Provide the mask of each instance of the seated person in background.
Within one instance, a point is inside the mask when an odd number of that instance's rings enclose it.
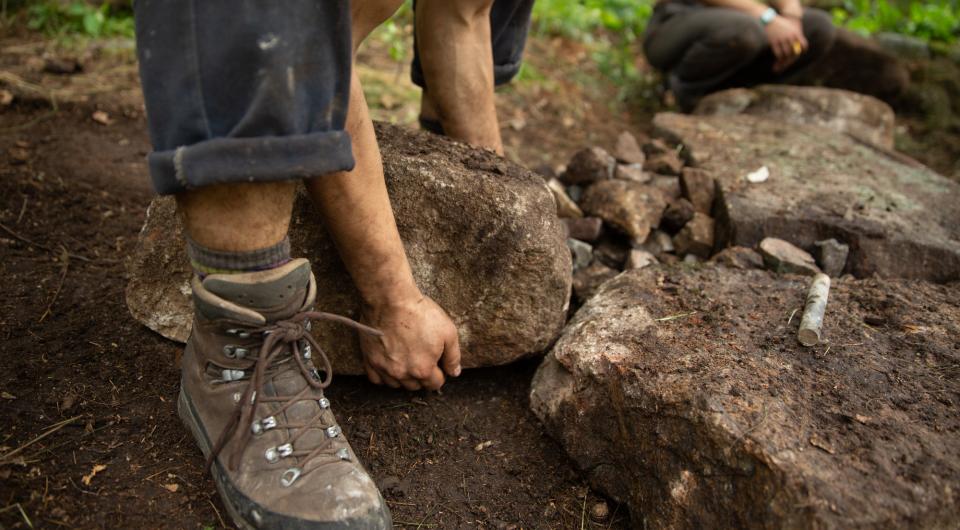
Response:
[[[704,95],[727,88],[753,86],[758,84],[782,82],[787,75],[816,61],[828,51],[835,39],[835,29],[828,14],[818,9],[805,9],[798,0],[775,0],[769,5],[753,0],[659,0],[644,37],[644,50],[650,64],[665,73],[670,87],[681,109],[689,112]]]

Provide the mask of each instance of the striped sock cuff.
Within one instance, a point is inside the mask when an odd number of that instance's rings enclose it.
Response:
[[[210,249],[199,244],[187,235],[187,252],[194,271],[201,277],[211,274],[224,274],[259,271],[272,269],[287,264],[291,259],[290,244],[289,237],[285,238],[276,244],[266,248],[249,251],[234,252]]]

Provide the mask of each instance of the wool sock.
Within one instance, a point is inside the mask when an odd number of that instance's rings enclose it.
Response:
[[[279,267],[291,261],[289,237],[285,238],[276,244],[266,248],[249,251],[234,252],[210,249],[199,244],[187,235],[187,250],[193,270],[201,279],[211,274],[230,274],[268,270]]]

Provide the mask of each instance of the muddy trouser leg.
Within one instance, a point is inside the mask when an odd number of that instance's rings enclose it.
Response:
[[[148,158],[153,186],[159,194],[171,194],[211,184],[292,180],[351,169],[354,164],[349,136],[344,130],[350,88],[352,51],[349,0],[286,0],[280,3],[251,0],[138,0],[134,3],[140,72],[154,152]]]
[[[522,61],[522,57],[530,24],[533,0],[495,0],[490,13],[492,43],[494,66],[494,85],[498,86],[508,83],[516,76],[520,69]],[[423,88],[427,86],[421,67],[419,55],[415,42],[414,49],[414,57],[411,67],[411,78],[414,83]],[[416,0],[413,7],[416,9]]]

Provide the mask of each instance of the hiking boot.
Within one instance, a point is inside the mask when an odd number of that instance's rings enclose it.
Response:
[[[391,517],[383,499],[342,433],[323,391],[333,378],[329,361],[309,332],[310,320],[335,320],[375,335],[379,332],[345,318],[312,311],[317,287],[308,260],[299,259],[269,271],[194,278],[192,286],[196,312],[192,332],[184,353],[178,409],[182,419],[193,434],[208,461],[215,483],[233,521],[241,528],[325,529],[390,529]],[[313,360],[319,361],[321,371],[316,370]]]

